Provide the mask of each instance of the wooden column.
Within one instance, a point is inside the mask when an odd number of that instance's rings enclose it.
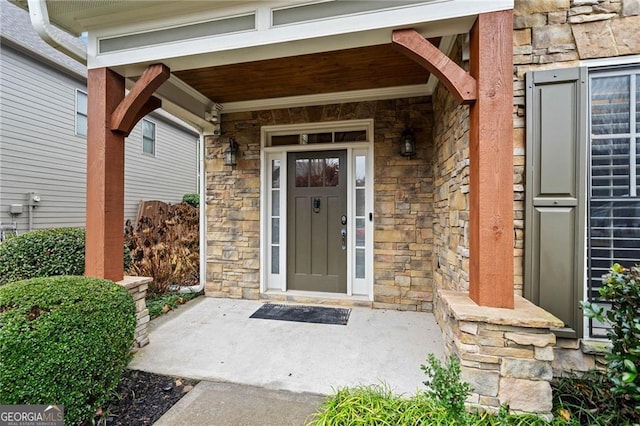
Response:
[[[88,69],[88,103],[87,170],[86,227],[86,252],[85,275],[104,278],[118,282],[123,279],[124,211],[124,134],[111,131],[111,116],[125,96],[125,86],[123,77],[106,68]]]
[[[470,74],[476,79],[478,98],[470,107],[470,284],[469,295],[478,305],[507,308],[514,308],[513,249],[514,238],[513,217],[513,84],[512,10],[479,14],[470,34]]]
[[[138,121],[154,109],[161,107],[161,101],[152,95],[157,88],[170,77],[170,69],[161,63],[148,66],[125,98],[125,86],[123,77],[106,68],[88,70],[88,88],[87,189],[86,250],[85,275],[119,281],[123,280],[124,246],[124,141]]]

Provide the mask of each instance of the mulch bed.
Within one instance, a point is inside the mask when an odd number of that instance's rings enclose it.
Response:
[[[110,402],[105,405],[96,420],[96,424],[108,425],[112,426],[119,425],[134,426],[151,425],[157,420],[197,384],[197,380],[177,378],[140,371],[126,369],[116,389],[116,393]]]

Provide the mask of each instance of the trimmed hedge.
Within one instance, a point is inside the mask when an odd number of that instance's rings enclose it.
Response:
[[[74,425],[92,419],[96,409],[109,400],[130,358],[136,322],[134,302],[126,289],[110,281],[86,277],[60,276],[17,281],[0,287],[0,400],[4,404],[63,404],[65,408],[65,424]]]
[[[28,232],[11,238],[0,244],[0,285],[15,281],[38,277],[65,275],[83,275],[85,267],[85,230],[81,228],[54,228]],[[124,270],[128,270],[131,263],[130,249],[124,246]]]

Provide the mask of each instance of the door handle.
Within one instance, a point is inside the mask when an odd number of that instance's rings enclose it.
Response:
[[[319,213],[320,209],[320,199],[318,198],[313,198],[312,202],[312,206],[314,213]]]
[[[341,232],[342,250],[346,250],[347,248],[347,231],[346,229],[342,229]]]

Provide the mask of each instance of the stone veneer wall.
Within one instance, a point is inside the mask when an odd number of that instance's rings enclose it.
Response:
[[[150,319],[149,311],[146,305],[146,295],[149,283],[153,282],[153,278],[148,277],[130,276],[125,276],[122,281],[116,282],[127,290],[132,297],[135,305],[136,317],[136,327],[134,333],[134,340],[132,348],[132,352],[137,352],[139,348],[146,346],[149,342],[148,331],[148,326]]]
[[[434,313],[437,321],[442,330],[446,353],[455,357],[461,363],[461,378],[472,386],[473,392],[467,400],[467,406],[497,413],[502,404],[507,404],[512,412],[532,413],[550,418],[552,406],[552,390],[550,384],[553,375],[554,345],[557,339],[550,329],[562,325],[561,321],[519,296],[515,295],[515,306],[513,310],[477,306],[468,296],[467,292],[437,289]]]
[[[524,203],[525,106],[525,74],[530,71],[579,66],[579,60],[616,57],[640,53],[640,0],[515,0],[514,18],[514,179],[516,250],[515,257],[516,291],[521,291],[524,262],[522,255]],[[605,344],[558,338],[553,365],[554,374],[559,375],[567,371],[583,371],[604,366],[603,354],[606,350]]]
[[[252,299],[259,299],[260,207],[260,126],[323,122],[356,119],[374,119],[375,144],[374,149],[375,165],[374,298],[373,307],[430,312],[432,308],[432,271],[431,267],[433,236],[432,223],[433,180],[431,168],[432,110],[429,97],[305,107],[241,113],[223,114],[221,120],[224,137],[207,137],[206,142],[207,265],[206,294],[210,296]],[[418,155],[411,159],[399,156],[399,138],[406,122],[410,124],[416,135]],[[224,166],[223,153],[227,146],[227,137],[234,137],[240,146],[238,165],[234,167]]]
[[[469,107],[458,105],[454,98],[442,84],[438,84],[432,97],[434,110],[434,128],[433,137],[434,141],[433,168],[434,190],[434,256],[432,260],[434,273],[434,280],[437,287],[451,290],[468,291],[469,285],[469,207],[468,203],[469,183]],[[461,54],[464,37],[459,36],[450,55],[458,64],[462,64]]]

